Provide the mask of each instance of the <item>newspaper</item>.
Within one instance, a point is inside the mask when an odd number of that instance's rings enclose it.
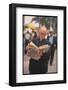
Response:
[[[48,51],[50,47],[50,46],[46,44],[47,45],[38,46],[40,47],[36,46],[33,42],[30,42],[26,48],[27,50],[27,55],[31,58],[37,60],[41,59],[40,58],[43,54],[44,53]]]

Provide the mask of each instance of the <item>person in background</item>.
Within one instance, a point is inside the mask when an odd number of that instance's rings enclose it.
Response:
[[[50,49],[45,53],[41,53],[41,56],[39,60],[31,59],[29,61],[29,70],[30,74],[44,74],[48,72],[48,63],[50,56]],[[39,46],[48,44],[49,46],[49,42],[46,38],[45,40],[45,36],[47,35],[47,28],[44,26],[43,26],[39,28],[39,33],[37,38],[31,41],[37,46]]]
[[[57,48],[57,34],[58,33],[54,32],[54,44],[56,50]]]
[[[51,50],[51,54],[50,61],[50,65],[52,65],[54,57],[55,47],[56,43],[57,45],[56,38],[54,35],[54,33],[55,32],[51,31],[49,36],[48,37],[49,43],[50,41]]]
[[[31,34],[28,30],[24,35],[24,43],[25,55],[27,53],[26,49],[25,49],[28,44],[31,40],[32,36],[32,32]]]

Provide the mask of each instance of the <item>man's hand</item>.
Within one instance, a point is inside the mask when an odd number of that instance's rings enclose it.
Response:
[[[30,50],[32,47],[32,45],[31,47],[29,43],[26,47],[26,50]]]

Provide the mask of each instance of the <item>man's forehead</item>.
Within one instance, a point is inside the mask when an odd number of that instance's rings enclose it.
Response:
[[[43,26],[41,27],[40,27],[39,31],[42,32],[47,32],[47,28]]]

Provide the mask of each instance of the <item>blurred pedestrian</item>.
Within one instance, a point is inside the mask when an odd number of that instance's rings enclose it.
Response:
[[[57,45],[56,41],[56,37],[53,35],[54,33],[55,32],[51,31],[49,36],[48,37],[49,42],[51,47],[51,54],[50,61],[50,65],[52,65],[54,57],[55,47],[55,42]]]
[[[32,32],[31,34],[28,30],[24,35],[24,44],[25,42],[24,46],[25,45],[24,47],[25,49],[26,47],[31,40],[32,36]],[[26,50],[26,48],[25,50],[25,55],[27,51]]]

